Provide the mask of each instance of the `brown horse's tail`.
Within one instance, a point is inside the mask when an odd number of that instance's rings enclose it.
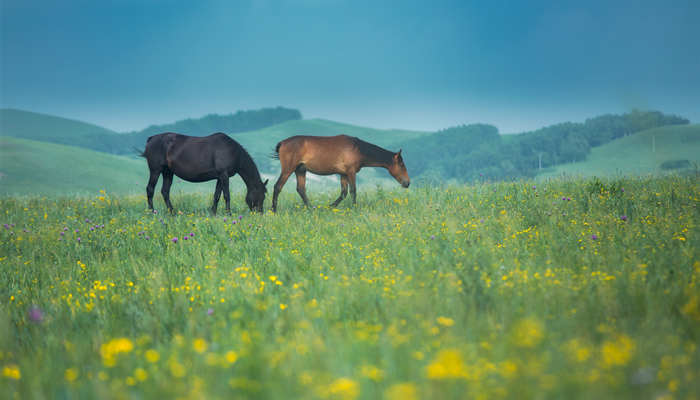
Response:
[[[279,160],[279,150],[282,143],[283,142],[278,142],[275,148],[274,153],[270,155],[271,158]]]

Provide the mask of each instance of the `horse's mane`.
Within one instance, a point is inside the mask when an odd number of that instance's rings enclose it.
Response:
[[[368,142],[366,142],[356,137],[352,137],[353,142],[356,147],[363,156],[370,160],[379,162],[387,164],[391,164],[393,160],[394,153],[390,151]]]

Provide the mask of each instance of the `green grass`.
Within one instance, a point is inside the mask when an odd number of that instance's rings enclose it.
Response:
[[[208,195],[184,194],[175,202],[182,215],[170,216],[145,212],[145,196],[104,196],[0,197],[0,239],[0,390],[8,398],[289,398],[318,399],[605,398],[696,398],[700,393],[700,281],[698,181],[690,177],[605,180],[559,180],[543,183],[523,182],[359,192],[357,207],[302,209],[295,193],[283,193],[279,215],[241,213],[242,193],[233,194],[236,215],[212,217],[204,211]],[[335,196],[318,194],[315,202],[326,205]]]
[[[565,175],[574,176],[611,176],[634,175],[656,174],[665,172],[659,168],[663,162],[673,160],[686,160],[696,163],[700,163],[700,124],[662,127],[648,130],[616,140],[602,146],[593,148],[585,161],[557,166],[553,170],[539,175],[539,177],[549,177]],[[655,140],[655,151],[651,148]]]

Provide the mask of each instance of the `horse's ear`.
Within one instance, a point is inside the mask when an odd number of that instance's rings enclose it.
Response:
[[[263,183],[264,186],[266,186],[269,180],[270,179],[266,179]]]
[[[400,158],[401,156],[402,149],[401,149],[396,153],[395,157],[397,158]]]

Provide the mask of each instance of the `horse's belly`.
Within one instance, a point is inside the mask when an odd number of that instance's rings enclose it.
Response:
[[[303,163],[307,171],[311,172],[318,175],[346,174],[347,174],[352,167],[342,160],[338,160],[334,162],[327,162],[312,160]]]
[[[209,181],[215,179],[218,177],[216,173],[207,172],[203,173],[195,174],[185,171],[173,170],[173,173],[180,178],[187,181],[196,183],[201,182]]]

